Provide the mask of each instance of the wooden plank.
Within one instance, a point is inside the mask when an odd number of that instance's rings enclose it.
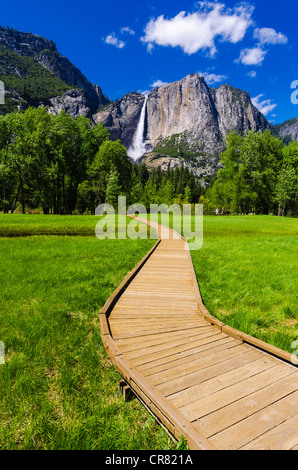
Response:
[[[124,353],[128,359],[131,357],[135,357],[136,353],[143,356],[147,355],[151,355],[155,353],[163,352],[164,350],[168,351],[170,349],[194,342],[203,338],[214,335],[214,329],[206,325],[196,329],[192,329],[192,334],[185,337],[172,338],[169,342],[165,343],[160,343],[156,345],[152,345],[152,346],[144,344],[140,344],[139,348],[130,352]]]
[[[231,359],[216,363],[213,365],[200,370],[195,371],[187,375],[173,379],[165,383],[158,385],[156,388],[167,396],[188,388],[188,387],[205,381],[216,376],[245,364],[250,363],[259,358],[261,353],[258,351],[252,351],[248,352],[244,349],[237,348],[238,354]]]
[[[212,394],[199,399],[193,402],[179,406],[179,409],[185,417],[191,421],[191,422],[211,413],[249,395],[283,379],[292,372],[289,368],[285,368],[283,364],[278,365],[258,374],[259,369],[258,367],[254,368],[254,364],[251,364],[251,372],[253,376],[242,380],[234,385],[225,388]],[[272,366],[275,364],[272,360]]]
[[[137,306],[141,309],[147,306],[151,307],[154,306],[158,307],[162,309],[164,305],[165,306],[172,306],[174,309],[177,308],[177,302],[173,299],[168,301],[164,300],[165,301],[154,299],[153,295],[151,299],[137,299],[131,298],[133,299],[127,299],[121,298],[121,301],[119,302],[119,306],[125,306],[126,308],[130,308],[136,306]],[[195,304],[196,305],[194,301],[187,301],[189,302],[185,302],[185,308],[188,309],[195,308]]]
[[[149,325],[149,322],[154,323],[161,321],[166,324],[171,324],[180,323],[182,327],[183,325],[187,326],[187,323],[191,322],[199,326],[203,324],[210,327],[211,325],[204,321],[202,317],[198,316],[196,312],[189,312],[186,318],[179,313],[172,311],[164,312],[160,313],[157,309],[157,311],[148,311],[144,309],[143,315],[141,314],[138,315],[133,313],[124,313],[116,312],[114,315],[113,312],[109,320],[110,324],[114,323],[119,322],[119,324],[136,324],[144,322]],[[150,334],[150,330],[148,330],[148,334]]]
[[[180,391],[168,397],[173,404],[178,407],[178,408],[194,402],[199,399],[209,396],[219,391],[238,383],[243,380],[276,366],[276,362],[272,358],[262,357],[251,363],[246,364],[237,368],[216,376],[199,384],[194,385],[182,391]]]
[[[280,424],[274,428],[266,432],[256,439],[245,445],[239,450],[298,450],[298,413],[296,415]]]
[[[113,313],[109,319],[110,322],[113,323],[119,322],[121,324],[135,324],[139,323],[143,321],[152,320],[158,321],[159,320],[165,320],[169,325],[173,321],[179,320],[184,322],[185,328],[190,321],[195,324],[197,323],[198,327],[203,324],[206,326],[208,323],[204,321],[202,317],[198,316],[196,312],[189,312],[186,317],[182,316],[181,313],[175,311],[171,312],[155,312],[144,310],[142,314],[138,314],[134,312],[129,311],[120,313],[120,312]],[[150,336],[150,332],[148,329],[148,333]]]
[[[132,362],[135,366],[139,366],[147,363],[151,363],[157,359],[162,359],[167,358],[177,353],[180,354],[186,351],[192,350],[193,348],[213,343],[223,338],[223,335],[220,333],[212,335],[213,334],[202,339],[199,339],[191,343],[186,343],[170,349],[162,351],[159,351],[155,353],[140,357],[135,357],[131,358]]]
[[[110,326],[114,329],[118,329],[121,331],[125,331],[125,330],[129,331],[135,329],[136,331],[139,329],[145,329],[150,336],[151,328],[158,327],[172,327],[174,328],[179,327],[182,329],[188,326],[192,328],[198,327],[197,320],[189,321],[187,326],[185,322],[185,321],[179,318],[172,317],[171,321],[168,320],[168,318],[162,319],[164,318],[143,318],[142,321],[136,321],[133,319],[121,322],[116,320],[111,321]],[[209,328],[213,328],[206,323],[201,327]]]
[[[210,440],[215,446],[219,444],[221,449],[231,450],[235,450],[239,449],[266,432],[274,428],[282,423],[287,419],[297,415],[298,391],[286,394],[289,390],[293,390],[293,385],[290,380],[282,385],[285,387],[283,398],[277,400],[269,406],[263,407],[257,412],[226,430],[219,433],[212,437]],[[295,439],[297,435],[296,431],[294,435]],[[271,390],[275,388],[272,386]]]
[[[175,301],[175,307],[179,306],[180,303],[182,307],[189,299],[195,304],[194,296],[189,290],[184,292],[179,289],[178,292],[174,290],[160,292],[155,289],[150,290],[136,289],[132,288],[127,290],[122,296],[121,299],[126,299],[133,298],[138,301],[140,296],[142,303],[149,298],[150,302],[152,298],[157,301],[162,303],[166,302],[168,305],[168,301],[172,302],[172,299],[178,299],[178,301]]]
[[[187,320],[179,315],[174,313],[171,315],[161,314],[163,315],[153,314],[149,314],[145,313],[143,316],[133,315],[134,314],[120,315],[112,315],[110,319],[110,324],[117,324],[130,326],[131,325],[137,325],[143,322],[151,321],[151,324],[155,319],[155,322],[160,320],[165,322],[165,324],[170,325],[180,320],[182,329],[189,328],[189,323],[192,323],[192,325],[197,325],[197,327],[209,325],[201,319],[198,319],[197,314],[192,314],[188,315]],[[148,330],[148,335],[150,335],[150,330]]]
[[[143,335],[147,336],[148,334],[148,328],[146,327],[142,327],[136,328],[130,327],[132,328],[124,330],[118,329],[117,331],[117,326],[113,327],[111,327],[111,330],[114,340],[121,339],[138,337]],[[166,325],[151,325],[150,328],[151,333],[154,334],[169,331],[177,331],[181,329],[181,325],[174,325],[169,326],[169,324],[164,324]],[[196,324],[194,324],[195,328]]]
[[[226,345],[228,341],[230,345],[230,343],[235,341],[238,345],[240,343],[228,337],[222,338],[221,334],[218,339],[212,342],[208,341],[204,344],[197,346],[192,345],[190,348],[184,351],[180,351],[162,358],[156,359],[151,362],[139,365],[137,369],[141,370],[144,375],[153,368],[159,367],[161,371],[167,369],[168,364],[172,364],[179,360],[183,360],[196,354],[203,354],[205,353],[209,354],[218,348],[227,346]]]
[[[184,283],[176,281],[170,284],[168,282],[166,286],[159,284],[161,283],[155,280],[155,282],[141,281],[143,282],[137,282],[130,286],[130,289],[127,290],[127,292],[141,292],[145,291],[147,293],[158,292],[156,293],[162,294],[177,293],[177,287],[179,287],[178,293],[192,295],[194,295],[193,287],[189,281]]]
[[[130,290],[134,289],[145,290],[150,293],[153,290],[162,293],[172,292],[179,287],[179,292],[186,293],[193,292],[193,288],[192,284],[190,280],[183,281],[183,280],[173,279],[172,282],[167,282],[167,285],[162,285],[160,281],[155,279],[153,280],[148,280],[150,279],[140,280],[138,278],[138,282],[132,283]]]
[[[119,308],[111,313],[109,319],[116,317],[125,319],[131,316],[133,319],[136,315],[139,320],[146,316],[150,318],[155,316],[168,317],[169,319],[174,316],[178,316],[186,322],[188,321],[189,316],[194,316],[197,320],[205,321],[202,315],[201,316],[195,308],[182,310],[177,308],[171,308],[163,307],[162,309],[159,307],[141,307],[135,306],[128,308]]]
[[[173,331],[167,332],[161,332],[161,333],[144,336],[139,337],[135,337],[133,342],[129,339],[123,339],[118,342],[118,346],[122,352],[127,352],[131,351],[138,350],[143,347],[147,348],[148,347],[162,344],[169,345],[174,339],[178,338],[179,340],[183,339],[188,338],[192,335],[199,334],[202,328],[206,328],[206,324],[200,327],[192,328],[187,328],[184,330]]]
[[[146,325],[140,325],[120,326],[116,323],[115,326],[111,325],[110,326],[112,334],[120,337],[114,339],[124,339],[131,338],[139,336],[148,336],[148,326],[152,334],[156,334],[168,331],[180,331],[182,324],[173,324],[169,325],[168,323],[164,324],[160,322],[156,323],[151,322]],[[194,324],[194,328],[198,325]]]
[[[171,369],[175,369],[176,367],[186,365],[190,363],[194,363],[195,361],[205,357],[211,356],[225,350],[229,350],[242,343],[240,343],[234,340],[227,338],[227,339],[216,342],[217,345],[202,351],[198,351],[194,348],[186,353],[175,357],[168,356],[166,362],[155,361],[149,365],[140,366],[140,368],[143,372],[144,376],[148,377],[155,374],[167,371]]]
[[[194,422],[194,426],[199,429],[205,435],[212,438],[215,444],[221,442],[220,448],[240,448],[260,435],[292,415],[296,414],[298,399],[298,393],[292,393],[297,390],[298,382],[298,373],[289,376],[276,387],[276,384],[270,385],[252,394],[206,416]],[[288,400],[287,395],[290,397]]]
[[[138,275],[137,281],[145,281],[152,282],[156,281],[156,282],[160,281],[164,283],[165,281],[164,274],[160,272],[162,271],[160,269],[150,270],[149,270],[147,266],[145,270],[144,268]],[[167,277],[167,284],[169,281],[172,285],[173,284],[180,281],[187,283],[192,281],[192,276],[190,270],[189,272],[184,270],[184,274],[182,278],[179,275],[179,273],[176,274],[173,269],[166,271]]]
[[[241,344],[234,347],[234,348],[222,350],[216,353],[210,354],[206,356],[196,357],[196,361],[191,361],[190,363],[177,366],[161,372],[155,373],[146,377],[155,385],[162,384],[170,380],[175,376],[176,379],[189,374],[195,371],[201,370],[209,366],[229,359],[236,356],[239,349],[239,353],[242,354],[243,351],[242,344]]]

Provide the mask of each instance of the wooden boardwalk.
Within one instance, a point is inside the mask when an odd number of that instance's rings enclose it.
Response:
[[[100,314],[103,342],[113,362],[133,391],[161,424],[177,439],[182,435],[186,438],[190,449],[213,450],[256,450],[283,450],[298,449],[298,368],[291,363],[290,354],[226,326],[211,316],[203,305],[187,243],[182,237],[171,231],[171,239],[167,237],[167,228],[159,227],[160,239],[152,250],[128,276],[106,304]]]

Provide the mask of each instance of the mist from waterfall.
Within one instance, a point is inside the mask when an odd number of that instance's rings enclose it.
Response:
[[[144,132],[145,128],[146,108],[148,96],[146,96],[139,120],[138,126],[131,145],[128,150],[128,154],[133,160],[137,160],[139,158],[144,154],[146,150],[145,145]]]

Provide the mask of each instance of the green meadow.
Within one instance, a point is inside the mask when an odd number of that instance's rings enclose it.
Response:
[[[5,364],[0,366],[0,449],[168,449],[174,446],[165,432],[136,399],[125,404],[118,390],[119,376],[106,354],[101,340],[98,312],[126,275],[154,244],[155,240],[98,240],[94,233],[97,217],[87,216],[2,215],[0,216],[1,292],[0,317],[0,340],[5,344]],[[291,343],[298,338],[297,287],[298,247],[298,219],[257,216],[217,217],[205,216],[204,221],[204,241],[202,249],[191,253],[204,302],[210,313],[232,326],[291,352]]]
[[[209,312],[226,324],[278,347],[292,353],[291,345],[298,337],[298,300],[297,287],[298,265],[298,219],[263,215],[251,216],[203,216],[203,244],[200,250],[190,250],[203,301]],[[170,218],[151,214],[152,219],[169,225],[178,231],[183,223],[180,216],[170,214]],[[193,215],[190,220],[186,215],[186,227],[192,227],[193,233],[200,228]]]
[[[201,250],[191,252],[194,265],[204,303],[210,313],[225,323],[237,329],[245,332],[289,352],[293,352],[291,345],[294,340],[298,339],[298,296],[297,292],[298,258],[298,219],[280,218],[262,215],[258,216],[212,217],[208,216],[204,217],[204,242]]]
[[[53,218],[49,216],[0,216],[1,295],[0,314],[0,340],[5,344],[5,365],[0,365],[0,449],[157,449],[167,449],[172,446],[168,436],[136,399],[125,404],[118,390],[118,383],[121,377],[115,370],[105,352],[100,336],[99,313],[101,308],[126,275],[139,261],[153,245],[155,241],[111,240],[102,241],[95,238],[94,231],[96,218],[68,217]],[[71,228],[76,233],[89,232],[90,236],[69,236],[61,235]],[[36,235],[46,231],[57,235]],[[21,237],[22,232],[28,236]]]

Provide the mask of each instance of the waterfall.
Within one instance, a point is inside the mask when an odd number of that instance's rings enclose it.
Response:
[[[144,135],[145,125],[146,110],[147,98],[148,98],[146,95],[139,121],[138,126],[131,145],[128,150],[128,154],[132,159],[136,160],[142,156],[145,152],[145,150],[146,152]]]

